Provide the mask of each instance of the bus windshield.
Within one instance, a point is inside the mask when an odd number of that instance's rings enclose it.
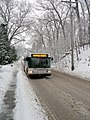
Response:
[[[50,68],[50,58],[31,58],[28,60],[28,64],[29,68]]]

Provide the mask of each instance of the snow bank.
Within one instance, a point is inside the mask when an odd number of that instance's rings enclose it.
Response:
[[[64,58],[56,63],[53,63],[52,68],[56,70],[70,74],[75,76],[83,78],[89,81],[90,81],[90,48],[87,49],[86,47],[84,51],[81,47],[81,51],[80,49],[81,53],[80,55],[79,53],[79,59],[77,62],[76,57],[75,50],[74,53],[74,64],[75,68],[74,71],[71,71],[71,55],[68,55]]]
[[[37,97],[30,84],[30,82],[27,78],[24,73],[21,69],[20,67],[18,74],[17,75],[17,82],[16,97],[16,106],[14,112],[15,112],[14,119],[15,120],[47,120],[47,118],[44,111],[41,106],[39,101]]]

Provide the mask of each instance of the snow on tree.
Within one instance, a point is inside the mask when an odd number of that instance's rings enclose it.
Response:
[[[9,41],[8,43],[8,38],[6,26],[5,24],[1,24],[0,27],[0,64],[6,64],[11,63],[14,59],[15,61],[16,57],[15,48],[13,47],[14,48],[10,47]]]

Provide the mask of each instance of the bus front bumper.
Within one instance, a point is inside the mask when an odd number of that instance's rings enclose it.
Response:
[[[32,71],[28,71],[28,74],[26,75],[31,76],[51,76],[51,72],[47,72],[43,73],[44,72],[41,73],[37,72],[37,73]]]

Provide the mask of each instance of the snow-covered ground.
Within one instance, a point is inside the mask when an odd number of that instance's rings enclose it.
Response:
[[[9,88],[9,85],[13,77],[13,71],[14,69],[10,66],[12,65],[6,65],[4,66],[0,66],[0,111],[3,109],[1,109],[3,102],[3,101],[5,94]]]
[[[70,54],[68,55],[64,58],[56,63],[53,63],[52,68],[56,70],[70,74],[76,76],[87,80],[90,81],[90,48],[89,47],[85,47],[84,51],[82,47],[80,50],[81,54],[79,54],[79,59],[77,62],[76,57],[76,51],[74,51],[74,67],[75,67],[74,71],[71,71],[71,55]]]
[[[4,98],[6,93],[10,87],[11,83],[14,82],[16,86],[15,95],[16,100],[15,101],[16,104],[14,109],[13,112],[13,116],[14,120],[48,120],[47,116],[46,116],[45,112],[41,106],[39,100],[34,91],[30,83],[30,82],[26,76],[22,69],[21,62],[19,61],[13,64],[13,66],[11,65],[0,66],[0,114],[1,114],[3,110]],[[74,71],[71,71],[71,68],[70,55],[68,55],[63,59],[57,62],[58,63],[53,63],[53,69],[68,73],[72,75],[75,75],[84,78],[88,80],[90,80],[90,48],[86,49],[85,50],[81,49],[81,54],[79,56],[79,61],[76,61],[76,55],[74,59],[75,61],[74,63],[75,67]]]
[[[21,68],[20,66],[19,71],[17,75],[17,83],[16,87],[17,85],[16,92],[16,101],[17,105],[16,103],[15,114],[15,120],[47,120],[47,118],[45,114],[45,112],[42,108],[38,99],[35,93],[30,84],[30,83],[22,69],[22,66]]]
[[[41,106],[39,101],[35,93],[30,84],[30,83],[22,69],[20,61],[18,63],[14,63],[13,66],[11,65],[0,66],[0,119],[5,119],[5,115],[7,114],[9,114],[9,115],[6,115],[9,117],[6,119],[13,119],[10,116],[10,115],[11,114],[7,112],[9,111],[5,111],[8,113],[4,113],[5,107],[6,106],[4,102],[6,98],[5,99],[5,95],[10,88],[11,83],[13,86],[12,82],[16,83],[16,87],[15,96],[16,100],[15,101],[16,104],[14,110],[12,111],[13,117],[14,120],[47,120],[47,115],[46,117],[45,112]],[[8,104],[7,102],[6,104]]]

